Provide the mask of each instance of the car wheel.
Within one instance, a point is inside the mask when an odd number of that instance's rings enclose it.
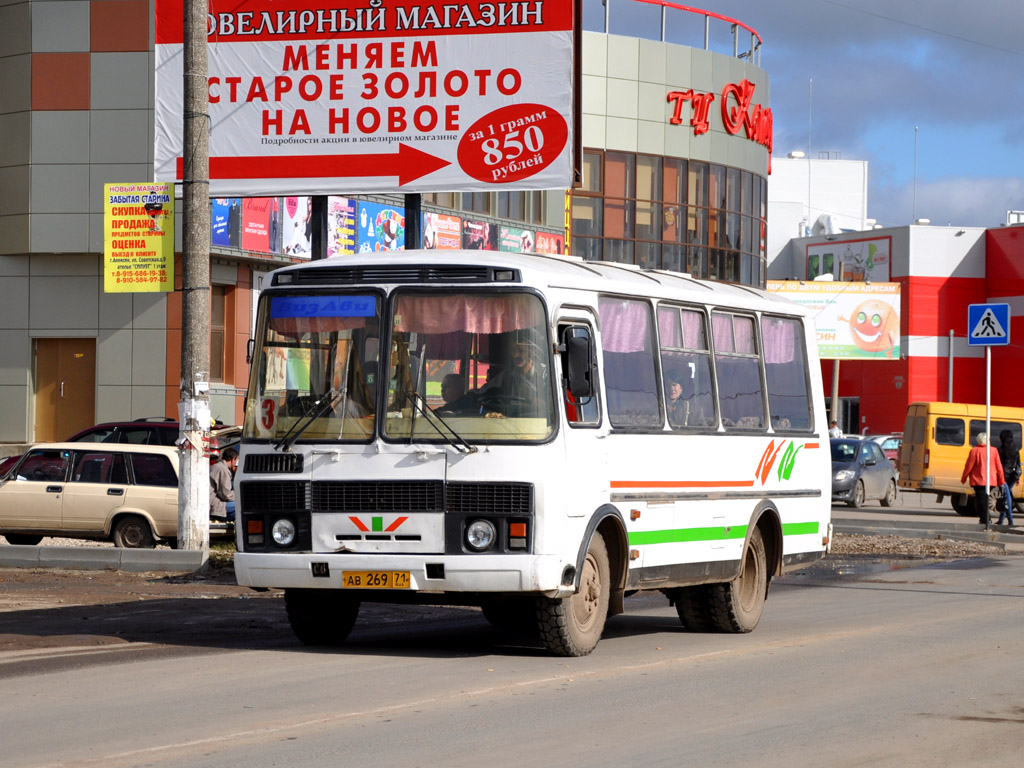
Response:
[[[956,513],[965,516],[972,516],[977,517],[977,513],[973,501],[973,496],[969,494],[952,494],[950,498],[952,507]]]
[[[126,515],[121,517],[115,522],[112,533],[112,539],[115,546],[122,548],[155,548],[155,540],[149,525],[145,518],[138,515]]]
[[[890,507],[895,503],[897,496],[897,489],[895,480],[891,480],[887,489],[886,495],[881,501],[882,506],[886,507]]]
[[[33,546],[39,544],[43,537],[39,535],[25,534],[3,534],[9,544],[14,545]]]
[[[848,505],[852,508],[858,508],[862,507],[865,499],[865,492],[864,485],[862,480],[858,480]]]
[[[549,650],[561,656],[584,656],[593,651],[602,635],[608,611],[610,587],[610,564],[606,545],[601,534],[595,532],[589,546],[583,566],[578,592],[570,597],[560,598],[537,597],[537,618],[542,641]]]

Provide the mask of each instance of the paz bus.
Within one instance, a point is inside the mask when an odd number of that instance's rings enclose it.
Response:
[[[275,270],[259,300],[236,486],[237,526],[236,578],[243,587],[282,588],[289,623],[300,642],[338,645],[350,635],[363,602],[477,605],[492,623],[534,630],[551,653],[584,656],[596,647],[608,617],[625,612],[625,598],[639,590],[661,590],[691,631],[749,632],[757,625],[773,578],[822,558],[830,545],[830,457],[813,323],[804,308],[758,289],[694,279],[688,275],[570,257],[472,251],[411,251],[331,258]]]

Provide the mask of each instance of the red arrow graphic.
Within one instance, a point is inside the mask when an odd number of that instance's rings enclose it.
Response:
[[[210,179],[316,178],[339,178],[399,176],[399,187],[447,166],[449,162],[405,144],[400,144],[397,153],[263,157],[210,157]],[[179,157],[177,161],[177,175],[180,180],[183,176],[183,159]]]

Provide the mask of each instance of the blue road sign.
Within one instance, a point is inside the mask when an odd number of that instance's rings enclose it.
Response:
[[[972,304],[968,306],[968,330],[967,337],[969,346],[1004,346],[1010,344],[1010,316],[1009,305],[1005,303],[998,304]]]

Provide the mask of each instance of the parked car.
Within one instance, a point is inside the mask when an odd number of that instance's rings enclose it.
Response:
[[[110,443],[97,444],[66,442],[37,444],[28,449],[13,468],[0,476],[0,533],[12,544],[38,544],[45,535],[111,541],[120,548],[153,548],[157,542],[176,539],[178,520],[178,451],[175,447]],[[211,525],[211,536],[232,534],[229,525]]]
[[[131,421],[101,423],[83,430],[68,438],[67,442],[129,443],[133,444],[174,446],[179,436],[179,422],[168,418],[156,417],[154,418],[142,418]],[[221,450],[240,442],[241,427],[229,426],[218,422],[211,428],[211,447]]]
[[[868,435],[864,439],[869,440],[876,443],[880,446],[885,457],[891,461],[898,470],[899,460],[899,453],[903,438],[902,433],[890,433],[892,434],[872,435]]]
[[[830,440],[832,460],[832,501],[843,501],[853,508],[861,507],[866,500],[879,499],[884,507],[892,506],[897,496],[896,471],[892,463],[886,459],[879,444],[871,440],[838,438]]]

